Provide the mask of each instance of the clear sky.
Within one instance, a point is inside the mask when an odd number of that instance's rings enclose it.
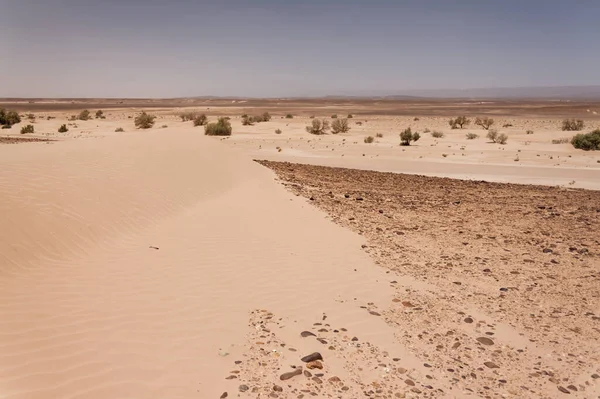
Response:
[[[0,0],[0,97],[173,97],[210,95],[267,97],[342,94],[399,94],[408,89],[453,89],[490,87],[585,85],[600,84],[600,0],[205,0]]]

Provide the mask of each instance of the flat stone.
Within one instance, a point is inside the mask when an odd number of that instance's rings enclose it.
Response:
[[[295,369],[295,370],[288,372],[285,373],[280,376],[280,380],[284,381],[292,378],[295,376],[301,375],[302,373],[302,369],[300,368]]]
[[[315,336],[317,335],[309,331],[304,331],[299,334],[303,337]]]
[[[315,352],[313,353],[308,355],[301,358],[301,361],[308,363],[317,360],[323,360],[322,356],[319,352]]]
[[[485,337],[481,337],[477,338],[477,341],[484,345],[491,346],[489,345],[494,345],[494,341],[492,339]]]

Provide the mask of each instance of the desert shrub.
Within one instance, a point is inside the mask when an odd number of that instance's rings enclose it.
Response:
[[[84,121],[91,119],[91,114],[89,110],[83,110],[78,114],[76,119]]]
[[[162,125],[161,128],[166,128],[169,126],[165,124],[166,125]]]
[[[262,121],[267,122],[271,120],[272,118],[272,117],[268,112],[264,112],[266,113],[263,113],[261,117]]]
[[[439,131],[435,131],[431,132],[432,137],[437,138],[442,138],[444,137],[444,133]]]
[[[8,129],[12,128],[12,125],[1,125],[1,129]]]
[[[21,134],[34,133],[34,126],[30,124],[27,125],[22,127],[20,132]]]
[[[477,117],[474,124],[480,126],[486,130],[490,130],[488,129],[495,123],[493,119],[487,117],[481,118]]]
[[[534,134],[533,130],[527,130],[526,133],[527,135],[531,135]]]
[[[36,119],[36,117],[33,113],[30,113],[26,114],[27,119],[28,119],[32,121]]]
[[[471,120],[469,119],[465,116],[459,116],[458,118],[452,119],[449,120],[449,124],[452,129],[459,129],[457,128],[463,129],[465,125],[466,126],[470,124]]]
[[[214,136],[230,136],[232,133],[232,129],[231,124],[228,119],[223,117],[219,118],[217,122],[208,124],[205,127],[205,135]]]
[[[417,142],[420,138],[420,134],[417,132],[412,132],[411,128],[409,127],[400,133],[401,143],[401,145],[406,146],[410,145],[411,140]]]
[[[285,117],[285,118],[290,119],[292,119],[294,116],[291,114],[287,114]]]
[[[383,134],[381,133],[377,133],[376,136],[378,138],[382,138],[383,136]]]
[[[571,143],[575,148],[584,150],[588,151],[589,150],[600,150],[600,129],[598,129],[586,134],[577,134],[571,139]]]
[[[350,127],[347,119],[343,118],[345,119],[336,119],[331,125],[331,129],[333,134],[341,133],[345,133],[349,131]]]
[[[513,125],[509,123],[505,124],[504,123],[503,128],[513,127]]]
[[[179,115],[181,119],[183,122],[187,121],[191,121],[195,119],[196,118],[196,114],[193,112],[184,112]]]
[[[495,129],[491,129],[493,130],[489,130],[486,136],[488,139],[495,143],[498,137],[498,131]]]
[[[102,110],[97,110],[95,114],[95,118],[104,118],[104,114]]]
[[[71,115],[68,119],[68,121],[73,121],[77,120],[77,115]]]
[[[13,125],[21,122],[21,118],[17,112],[13,111],[8,111],[8,112],[4,109],[0,109],[0,125],[7,126],[11,126]]]
[[[361,126],[362,126],[363,122],[359,121],[358,122],[357,120],[356,125]]]
[[[115,132],[124,132],[124,129],[120,127],[118,128],[117,129],[116,127]]]
[[[250,126],[254,124],[254,118],[247,115],[243,115],[242,118],[242,125],[246,126]]]
[[[59,127],[58,132],[60,133],[64,133],[68,132],[68,129],[66,125],[64,124],[63,124]]]
[[[504,145],[507,141],[508,140],[508,136],[504,133],[501,133],[497,136],[496,143]]]
[[[311,125],[307,126],[306,127],[306,131],[311,134],[319,135],[326,134],[326,132],[329,128],[329,121],[325,120],[313,119]]]
[[[134,123],[137,128],[146,129],[150,128],[154,125],[156,117],[153,115],[147,114],[146,112],[142,112],[141,114],[136,117],[135,116]]]
[[[413,121],[418,121],[421,119],[417,117],[415,117],[414,116]]]
[[[369,144],[374,142],[374,137],[372,136],[368,136],[364,138],[364,143],[368,143]]]
[[[275,132],[277,134],[281,134],[282,133],[281,129],[276,129]]]
[[[201,115],[196,116],[193,121],[193,125],[196,127],[197,126],[202,126],[206,125],[208,121],[206,116],[205,114],[201,114]]]
[[[468,140],[472,140],[478,138],[479,136],[478,134],[474,133],[468,133],[467,132],[466,137]]]
[[[562,130],[565,131],[580,131],[584,128],[584,124],[583,120],[568,119],[564,119],[562,123]]]
[[[424,131],[424,133],[429,133],[432,131],[428,128],[425,128]]]
[[[334,119],[338,118],[337,114],[334,114],[330,116],[332,117],[330,118]]]
[[[347,119],[352,119],[353,118],[353,114],[348,114],[347,117]]]
[[[312,115],[308,118],[313,119],[315,118],[315,115]]]
[[[552,140],[552,144],[564,144],[569,143],[571,139],[567,138],[562,138],[558,139],[554,139]]]

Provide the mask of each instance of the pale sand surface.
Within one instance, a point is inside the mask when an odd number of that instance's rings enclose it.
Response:
[[[81,104],[70,104],[67,111],[45,103],[36,109],[35,136],[57,141],[0,145],[0,398],[108,398],[220,397],[226,391],[229,397],[345,397],[468,397],[523,397],[523,392],[503,388],[502,375],[493,370],[497,382],[472,382],[473,376],[459,377],[461,384],[436,363],[432,369],[428,345],[398,338],[407,334],[418,334],[422,325],[407,323],[404,331],[389,309],[395,290],[389,282],[399,280],[404,288],[434,295],[439,286],[374,265],[381,260],[364,251],[365,237],[330,222],[328,216],[274,182],[274,173],[253,162],[251,158],[281,160],[365,169],[582,188],[600,189],[599,153],[574,150],[569,144],[551,144],[552,139],[573,135],[559,130],[563,114],[537,110],[535,115],[497,115],[497,125],[510,136],[507,146],[489,144],[481,127],[450,131],[446,116],[421,114],[417,122],[407,110],[398,115],[360,105],[346,108],[321,103],[302,110],[269,108],[247,109],[238,104],[186,109],[208,113],[210,121],[221,115],[231,115],[235,135],[226,139],[204,137],[202,129],[177,118],[184,108],[163,107],[147,110],[159,116],[153,130],[135,131],[132,118],[141,108],[106,108],[107,120],[65,121]],[[320,117],[355,112],[350,133],[317,137],[304,132],[311,113]],[[479,320],[489,319],[504,334],[503,345],[524,346],[529,333],[495,322],[475,297],[468,311]],[[302,364],[300,357],[317,350],[324,355],[324,370],[312,370],[313,376],[280,381],[278,375]],[[399,147],[398,132],[407,126],[442,130],[447,136],[438,140],[425,133],[415,146]],[[571,397],[598,397],[598,387],[590,386],[590,373],[600,373],[591,366],[570,374],[568,384],[587,387],[586,391],[571,391]],[[578,342],[592,349],[581,360],[589,364],[597,359],[598,330],[592,328],[588,337]],[[273,113],[273,121],[242,127],[240,114]],[[530,397],[566,395],[542,383]],[[598,317],[598,298],[593,289],[586,292],[589,309]],[[600,120],[590,112],[585,114],[587,131],[600,125]],[[299,336],[306,329],[318,335],[325,343]],[[372,144],[363,143],[364,136],[384,134]],[[55,133],[62,123],[71,123],[68,134]],[[477,132],[481,137],[473,141],[464,139],[465,132]],[[18,137],[19,124],[1,136]],[[439,321],[438,326],[454,326],[450,318]],[[286,112],[298,113],[294,119],[281,119]],[[598,267],[596,258],[587,259],[591,268]],[[587,106],[573,109],[578,118]],[[514,363],[516,375],[526,369]],[[240,394],[239,385],[248,385],[249,390]],[[273,392],[273,383],[284,388]],[[453,228],[453,220],[441,220]]]

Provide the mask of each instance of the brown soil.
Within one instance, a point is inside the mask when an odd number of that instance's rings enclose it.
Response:
[[[380,266],[389,269],[390,283],[397,291],[396,297],[387,309],[378,309],[389,324],[397,326],[397,338],[438,375],[445,375],[458,392],[485,397],[558,397],[569,394],[573,397],[600,398],[600,228],[600,192],[525,185],[489,183],[264,161],[257,161],[273,170],[290,190],[328,213],[334,221],[364,236],[369,242],[364,248]]]

